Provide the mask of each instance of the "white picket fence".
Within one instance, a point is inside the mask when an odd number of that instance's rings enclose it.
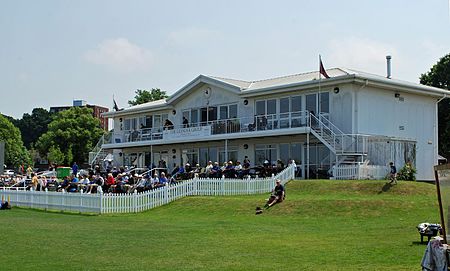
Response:
[[[289,166],[277,175],[270,178],[230,179],[222,178],[196,178],[142,193],[126,194],[94,194],[39,191],[27,191],[19,190],[1,189],[0,193],[2,200],[8,200],[12,206],[18,206],[50,210],[70,211],[84,213],[125,213],[140,212],[157,207],[187,196],[214,196],[237,195],[265,193],[270,192],[275,185],[276,179],[280,179],[283,184],[295,177],[295,167]]]
[[[334,179],[341,180],[348,180],[375,179],[373,180],[385,179],[385,178],[389,171],[389,167],[385,166],[369,165],[363,164],[355,165],[340,165],[333,168],[333,173]]]

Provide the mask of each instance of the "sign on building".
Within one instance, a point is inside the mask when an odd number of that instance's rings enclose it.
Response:
[[[200,126],[198,127],[182,128],[178,129],[166,130],[163,131],[163,139],[167,140],[174,139],[184,138],[185,139],[193,139],[198,138],[207,137],[211,135],[211,126]]]

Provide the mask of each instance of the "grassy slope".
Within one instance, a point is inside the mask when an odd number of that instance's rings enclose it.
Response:
[[[402,182],[391,188],[380,181],[295,181],[287,185],[287,200],[258,216],[253,215],[256,205],[262,205],[266,195],[235,197],[196,197],[186,198],[156,209],[138,214],[93,216],[53,213],[15,208],[10,211],[0,211],[0,261],[2,270],[237,270],[418,270],[425,247],[421,242],[415,226],[422,222],[438,222],[438,216],[435,187],[429,184]]]

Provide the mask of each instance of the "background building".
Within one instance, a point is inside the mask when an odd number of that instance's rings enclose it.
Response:
[[[87,107],[92,109],[93,111],[93,116],[98,119],[100,120],[100,124],[103,129],[107,131],[109,129],[108,124],[108,118],[102,116],[103,113],[109,112],[108,108],[96,105],[93,105],[87,104],[87,102],[83,100],[74,100],[72,106],[60,106],[50,107],[49,111],[51,112],[49,113],[57,113],[71,108],[72,107],[77,107],[75,106],[82,107]]]

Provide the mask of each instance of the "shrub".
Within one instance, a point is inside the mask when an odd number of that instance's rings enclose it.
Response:
[[[415,175],[417,172],[415,168],[409,163],[406,163],[401,169],[398,173],[397,179],[400,180],[411,181],[415,181],[416,179]]]

